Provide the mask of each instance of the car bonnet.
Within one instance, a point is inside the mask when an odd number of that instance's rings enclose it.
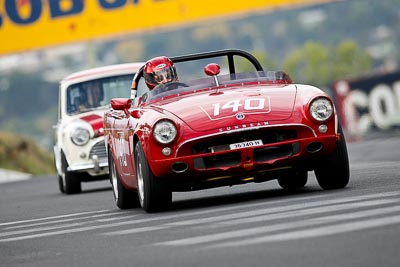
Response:
[[[236,87],[191,94],[152,104],[175,115],[195,131],[207,131],[229,127],[252,125],[265,125],[273,121],[286,120],[292,115],[296,94],[296,85],[265,85],[267,86],[240,87]]]

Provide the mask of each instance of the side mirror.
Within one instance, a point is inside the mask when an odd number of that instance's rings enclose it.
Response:
[[[219,74],[220,72],[220,68],[219,64],[213,63],[211,63],[209,64],[204,67],[204,71],[206,75],[211,76],[215,76]]]
[[[220,65],[216,63],[210,63],[204,67],[204,71],[206,75],[211,76],[213,76],[217,87],[218,85],[219,87],[219,83],[217,77],[217,76],[220,72]]]
[[[130,108],[132,100],[129,98],[113,98],[115,99],[111,99],[111,107],[115,110],[126,110]]]

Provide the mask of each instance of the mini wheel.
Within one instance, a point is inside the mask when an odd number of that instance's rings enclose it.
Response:
[[[79,193],[82,191],[81,186],[81,182],[78,174],[74,173],[75,172],[68,171],[68,166],[69,166],[65,156],[63,152],[61,156],[62,172],[58,179],[59,179],[59,183],[60,191],[66,194],[74,194]]]

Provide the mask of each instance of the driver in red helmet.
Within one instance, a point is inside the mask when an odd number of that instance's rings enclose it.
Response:
[[[151,90],[156,86],[160,84],[164,84],[172,82],[177,82],[178,78],[175,67],[172,61],[168,57],[164,56],[160,56],[152,59],[146,62],[143,72],[143,76],[148,87]]]

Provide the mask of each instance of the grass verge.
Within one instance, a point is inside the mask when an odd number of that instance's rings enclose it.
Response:
[[[55,173],[54,161],[52,153],[46,151],[37,145],[35,141],[27,137],[14,134],[15,133],[0,132],[0,168],[29,173],[33,175],[42,175]]]

